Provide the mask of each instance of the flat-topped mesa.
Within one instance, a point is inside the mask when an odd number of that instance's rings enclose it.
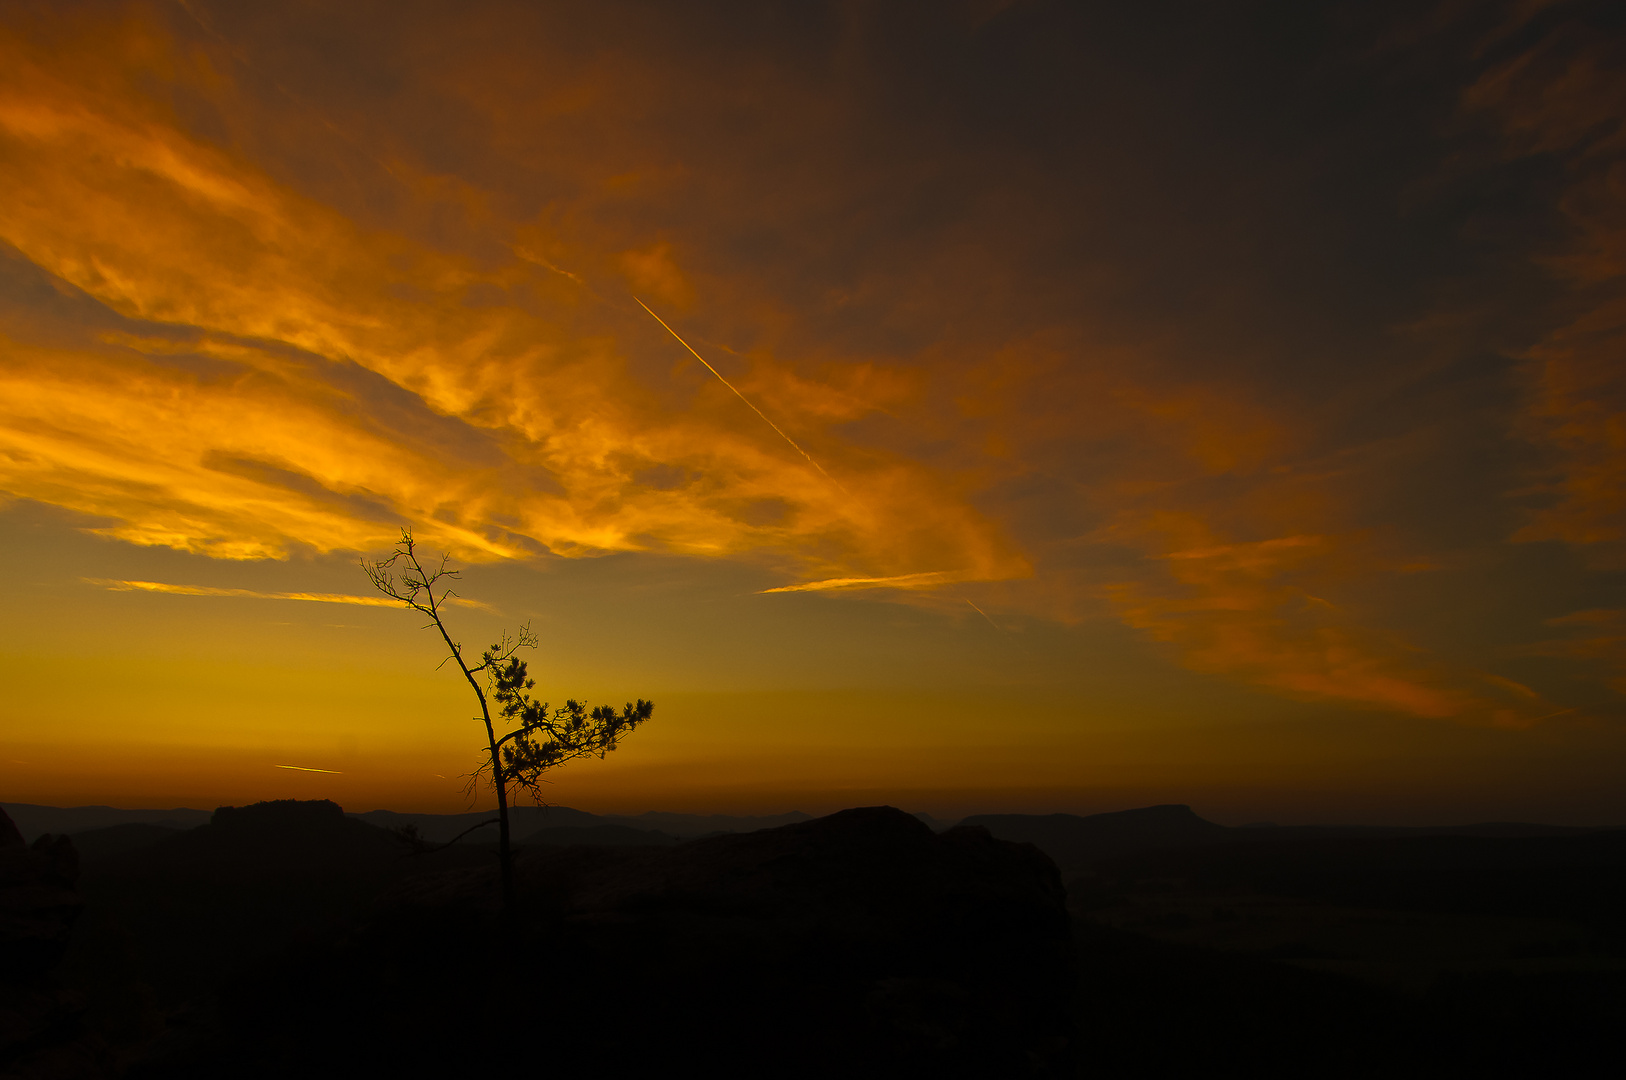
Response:
[[[221,806],[214,811],[209,824],[219,828],[231,829],[252,828],[308,828],[314,826],[333,825],[345,819],[343,808],[329,800],[299,800],[285,799],[259,802],[244,806]]]
[[[1141,850],[1211,844],[1223,841],[1235,831],[1201,818],[1186,804],[1167,804],[1150,807],[1085,816],[1066,814],[1034,815],[1015,814],[979,815],[965,819],[962,825],[980,825],[1001,839],[1031,843],[1042,849],[1066,870],[1079,869],[1115,856]]]

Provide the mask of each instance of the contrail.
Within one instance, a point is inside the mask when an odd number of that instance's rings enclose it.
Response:
[[[318,773],[342,775],[341,771],[282,764],[272,766],[281,769]]]
[[[668,324],[662,319],[639,298],[633,298],[716,377],[748,406],[828,480],[845,494],[851,495],[843,486],[832,477],[803,449],[714,368]]]
[[[976,611],[997,630],[1004,634],[1005,631],[987,615],[984,611],[968,598],[963,598],[967,604],[971,606]]]

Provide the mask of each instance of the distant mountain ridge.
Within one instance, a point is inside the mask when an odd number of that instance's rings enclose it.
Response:
[[[1202,819],[1185,804],[1171,804],[1085,816],[1066,814],[1036,815],[977,815],[964,819],[960,825],[985,827],[995,838],[1034,844],[1063,867],[1085,865],[1128,852],[1190,846],[1222,842],[1234,830]]]
[[[607,823],[658,831],[685,838],[720,833],[749,832],[812,820],[812,816],[799,810],[776,815],[741,816],[721,815],[701,815],[656,811],[650,811],[636,816],[605,815],[602,820]]]
[[[125,809],[99,805],[64,808],[24,803],[0,802],[27,843],[44,834],[78,833],[111,826],[136,824],[161,826],[176,829],[189,829],[210,822],[213,811],[186,808],[164,809]]]
[[[612,827],[660,834],[667,838],[688,839],[719,833],[748,832],[811,820],[811,816],[800,811],[760,816],[702,815],[652,811],[639,815],[599,815],[567,807],[519,805],[510,808],[511,829],[517,843],[545,830]],[[9,802],[1,803],[27,843],[44,834],[77,834],[123,826],[153,826],[182,831],[210,823],[215,811],[186,808],[166,809],[127,809],[104,806],[58,807]],[[425,840],[441,844],[497,815],[495,809],[454,814],[405,813],[383,809],[345,815],[389,831],[413,824]],[[497,827],[493,825],[469,834],[469,842],[496,841]],[[936,830],[943,824],[917,814]]]
[[[1116,858],[1165,851],[1342,839],[1399,839],[1433,837],[1457,837],[1506,840],[1524,838],[1578,836],[1608,831],[1604,828],[1572,827],[1503,822],[1452,826],[1290,826],[1256,825],[1229,827],[1205,820],[1185,804],[1171,804],[1085,816],[1066,814],[1036,815],[976,815],[962,820],[961,826],[984,826],[995,838],[1035,844],[1065,870],[1082,870]]]
[[[1033,843],[1063,866],[1080,866],[1121,854],[1166,848],[1305,836],[1476,836],[1501,838],[1572,835],[1598,831],[1594,828],[1503,822],[1450,826],[1223,826],[1203,819],[1185,804],[1168,804],[1085,816],[1070,814],[982,814],[965,818],[958,824],[986,827],[996,838]],[[723,833],[739,833],[813,820],[801,811],[759,816],[708,815],[653,811],[637,815],[600,815],[568,807],[519,805],[510,809],[514,842],[620,844],[635,841],[634,830],[654,834],[649,842],[661,843]],[[193,809],[124,809],[105,806],[57,807],[1,802],[27,843],[46,833],[76,835],[113,827],[144,826],[184,831],[209,823],[214,811]],[[413,825],[424,840],[441,844],[495,816],[495,810],[437,814],[377,810],[345,815],[389,831]],[[464,842],[495,842],[497,827],[493,824],[468,834]],[[613,826],[628,833],[605,832],[594,842],[563,830],[594,830]],[[157,835],[151,829],[123,829],[123,843],[142,835]],[[913,814],[937,832],[948,825],[925,814]]]
[[[763,816],[700,815],[652,811],[639,815],[599,815],[567,807],[518,805],[510,808],[510,826],[515,842],[525,842],[536,833],[565,829],[582,830],[609,827],[653,833],[669,838],[690,839],[712,834],[748,832],[811,820],[810,815],[799,811]],[[384,809],[349,815],[380,828],[394,829],[413,824],[425,840],[441,844],[496,816],[495,810],[446,815],[401,813]],[[470,833],[465,840],[476,842],[496,841],[497,825],[490,825]]]
[[[614,824],[586,826],[561,826],[547,827],[531,833],[519,841],[521,847],[614,847],[671,846],[684,842],[677,837],[663,832]]]

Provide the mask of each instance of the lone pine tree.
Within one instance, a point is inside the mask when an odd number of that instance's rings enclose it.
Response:
[[[441,554],[434,570],[428,570],[418,557],[410,529],[404,529],[391,555],[378,562],[360,561],[377,590],[428,617],[442,639],[478,701],[487,739],[487,755],[471,779],[475,784],[488,769],[498,805],[499,849],[504,910],[514,911],[514,879],[507,791],[512,783],[539,799],[543,774],[554,767],[584,756],[604,757],[628,733],[652,716],[653,703],[642,699],[617,711],[608,705],[591,708],[571,698],[555,709],[531,696],[535,684],[518,652],[539,642],[527,624],[511,636],[507,631],[471,665],[445,625],[442,608],[455,595],[445,583],[461,573],[447,567],[448,557]],[[499,736],[499,727],[512,727]]]

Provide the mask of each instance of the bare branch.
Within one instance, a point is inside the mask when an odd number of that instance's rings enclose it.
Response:
[[[459,579],[460,571],[449,566],[449,555],[443,552],[431,572],[420,559],[410,529],[405,529],[390,555],[378,562],[360,561],[376,590],[429,618],[424,628],[437,630],[449,652],[439,666],[454,662],[477,698],[487,739],[487,753],[469,777],[463,792],[471,797],[485,777],[496,793],[504,910],[514,911],[514,888],[507,794],[511,782],[541,803],[540,786],[548,781],[545,774],[557,766],[586,756],[604,757],[627,734],[650,718],[654,705],[641,699],[618,712],[607,706],[591,708],[572,698],[557,710],[531,696],[535,684],[518,652],[538,647],[540,638],[527,622],[511,635],[507,630],[471,667],[440,614],[447,600],[458,596],[449,586],[438,586],[443,579]],[[518,725],[498,737],[496,722]],[[492,822],[487,821],[466,831],[443,847]]]
[[[454,845],[464,837],[477,830],[495,824],[501,825],[501,818],[492,818],[470,827],[448,841],[437,845],[428,843],[419,837],[416,825],[410,824],[391,831],[412,848],[407,857],[414,857],[444,850]]]

